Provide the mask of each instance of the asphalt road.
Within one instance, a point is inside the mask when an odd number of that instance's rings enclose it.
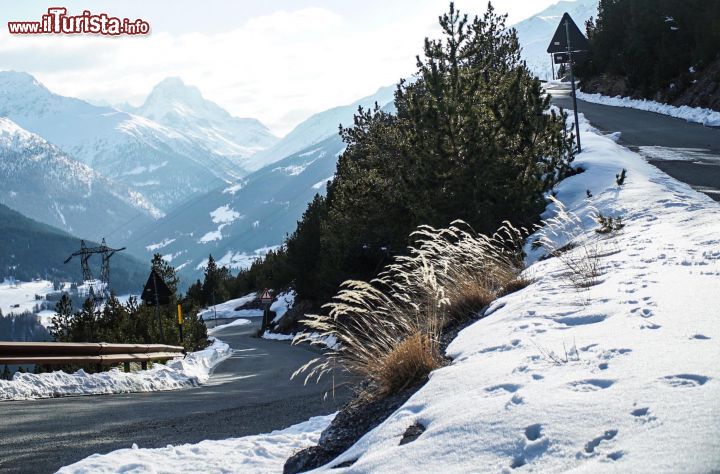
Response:
[[[688,184],[720,202],[720,128],[708,127],[663,115],[634,109],[601,105],[578,100],[578,109],[597,129],[609,133],[621,131],[619,143],[640,153],[651,163],[675,178]],[[572,101],[569,95],[569,87],[558,87],[549,86],[548,91],[552,96],[552,102],[572,113]]]
[[[250,326],[238,326],[221,330],[215,335],[235,349],[234,355],[217,367],[208,384],[201,387],[178,391],[50,399],[16,402],[0,402],[0,473],[48,473],[95,453],[104,453],[121,448],[129,448],[135,442],[141,447],[163,447],[169,444],[193,443],[206,439],[221,439],[261,433],[284,428],[314,416],[335,412],[349,396],[347,390],[341,389],[324,401],[323,396],[329,384],[303,386],[302,380],[290,380],[290,375],[301,365],[319,355],[311,347],[291,346],[288,342],[270,341],[251,337],[258,327],[254,324]]]

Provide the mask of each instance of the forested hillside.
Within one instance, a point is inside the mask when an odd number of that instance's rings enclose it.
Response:
[[[9,276],[21,281],[28,281],[35,278],[66,281],[83,281],[79,263],[75,261],[63,265],[64,260],[80,247],[80,239],[72,236],[60,230],[33,220],[0,204],[0,277],[0,281]],[[118,294],[140,291],[149,271],[149,265],[144,265],[135,259],[119,253],[111,260],[111,286]],[[99,257],[96,261],[90,259],[91,269],[99,277]],[[99,244],[87,241],[87,246],[95,246]]]
[[[651,99],[674,104],[720,109],[720,2],[700,0],[600,0],[597,15],[586,24],[591,49],[588,62],[578,68],[578,73],[583,79],[583,91]]]
[[[534,223],[545,206],[544,193],[552,189],[558,181],[572,172],[572,137],[561,116],[549,110],[549,98],[543,95],[540,85],[521,60],[515,30],[505,28],[504,19],[491,9],[482,17],[471,20],[452,9],[441,18],[442,40],[426,40],[423,54],[418,60],[417,81],[399,83],[395,95],[395,114],[377,108],[359,110],[351,127],[340,130],[347,147],[339,159],[334,180],[328,187],[327,197],[316,196],[283,247],[238,276],[245,288],[267,284],[276,288],[293,283],[300,298],[320,304],[330,298],[343,280],[371,278],[396,256],[405,253],[417,225],[445,226],[460,218],[479,232],[494,233],[505,219],[520,227]]]

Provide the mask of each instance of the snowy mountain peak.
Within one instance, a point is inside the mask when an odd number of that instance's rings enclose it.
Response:
[[[4,95],[10,92],[16,93],[19,91],[40,91],[49,94],[49,90],[31,75],[25,72],[13,71],[0,71],[0,95]]]
[[[168,77],[156,85],[140,107],[127,109],[130,112],[148,118],[168,127],[175,129],[203,145],[209,150],[220,155],[231,157],[242,167],[246,167],[248,157],[275,144],[278,139],[257,119],[235,117],[217,104],[205,98],[197,87],[186,84],[180,77]]]
[[[212,102],[205,100],[197,87],[185,84],[179,77],[168,77],[154,87],[144,103],[138,110],[139,114],[151,119],[161,121],[170,114],[184,114],[195,113],[204,116],[212,113],[230,119],[230,114]]]

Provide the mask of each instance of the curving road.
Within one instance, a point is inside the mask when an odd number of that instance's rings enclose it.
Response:
[[[318,356],[318,352],[308,346],[291,346],[288,342],[270,341],[252,337],[259,326],[253,324],[222,329],[215,335],[235,349],[234,355],[217,367],[208,384],[201,387],[179,391],[51,399],[16,402],[0,402],[0,473],[48,473],[95,453],[103,453],[137,444],[141,447],[163,447],[169,444],[193,443],[206,439],[220,439],[261,433],[284,428],[314,416],[334,412],[348,397],[348,390],[341,389],[324,401],[323,396],[329,384],[303,386],[302,381],[288,379],[300,365]]]
[[[673,177],[690,185],[697,190],[705,193],[716,201],[720,201],[720,129],[687,122],[683,120],[655,113],[634,109],[601,105],[578,100],[578,109],[597,129],[609,133],[621,131],[619,143],[640,153],[651,163]],[[568,85],[547,85],[547,90],[552,96],[552,103],[566,109],[572,113],[572,102]]]

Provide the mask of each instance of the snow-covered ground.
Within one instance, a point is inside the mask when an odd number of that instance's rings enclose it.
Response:
[[[57,474],[116,473],[176,473],[180,472],[207,473],[280,473],[287,458],[297,451],[313,445],[317,443],[321,433],[333,419],[334,415],[326,415],[312,418],[305,422],[280,430],[265,434],[220,440],[209,440],[194,444],[187,444],[154,449],[140,449],[134,444],[132,448],[118,450],[102,455],[96,454],[69,466],[60,469]]]
[[[237,318],[262,317],[264,311],[260,309],[253,309],[235,310],[239,307],[254,300],[256,297],[256,293],[251,293],[242,297],[226,301],[226,302],[211,306],[199,312],[198,315],[205,320],[210,320],[216,318]]]
[[[0,400],[17,400],[69,396],[158,391],[165,391],[192,387],[205,383],[216,365],[231,355],[232,351],[228,345],[216,339],[211,346],[201,351],[190,353],[184,358],[177,358],[164,365],[156,364],[149,370],[127,373],[117,369],[99,373],[89,374],[82,370],[70,374],[60,371],[40,374],[16,373],[11,381],[0,380]]]
[[[518,467],[539,472],[708,472],[720,466],[720,329],[717,319],[720,295],[720,207],[708,197],[667,176],[630,151],[597,134],[590,133],[584,123],[584,151],[576,160],[586,171],[559,184],[557,198],[581,218],[585,228],[578,232],[576,253],[598,247],[599,283],[581,291],[568,283],[568,270],[558,257],[536,262],[525,271],[535,282],[526,288],[498,300],[487,312],[489,316],[462,331],[446,350],[454,363],[431,374],[429,382],[400,409],[331,464],[358,459],[346,472],[476,472],[503,472]],[[625,226],[617,235],[599,236],[590,217],[593,206],[605,215],[622,216]],[[428,428],[415,442],[398,446],[404,431],[417,421]],[[625,185],[617,186],[614,176],[624,167],[628,171]],[[528,262],[536,261],[539,252],[532,252]]]
[[[46,294],[53,291],[53,287],[51,282],[46,280],[40,280],[29,282],[13,282],[6,280],[0,283],[0,309],[5,316],[11,313],[19,314],[26,311],[33,312],[35,305],[43,302],[35,299],[36,294],[44,298]]]
[[[270,310],[276,312],[276,315],[272,322],[277,322],[284,316],[288,309],[292,307],[295,301],[296,294],[294,290],[290,290],[290,291],[279,294],[271,305]]]
[[[605,105],[638,109],[670,116],[688,121],[702,124],[706,126],[711,126],[720,127],[720,112],[704,108],[684,106],[679,107],[648,100],[641,100],[618,96],[614,97],[604,96],[600,94],[591,94],[578,91],[577,98],[587,102]]]

